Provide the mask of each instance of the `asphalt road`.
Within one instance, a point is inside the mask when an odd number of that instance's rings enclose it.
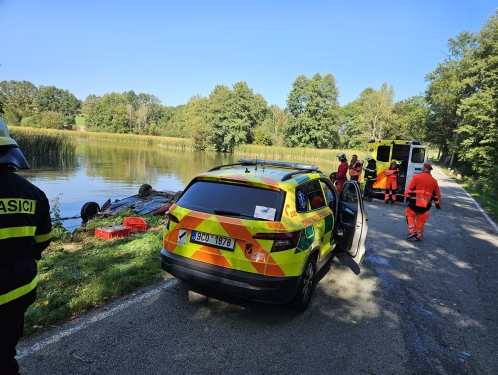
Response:
[[[496,268],[498,252],[498,228],[487,219],[464,191],[435,168],[433,174],[439,181],[442,192],[443,210],[437,211],[433,207],[422,242],[405,241],[406,223],[403,204],[385,205],[380,199],[366,204],[370,217],[370,229],[367,240],[368,251],[360,271],[346,255],[335,258],[322,273],[311,305],[305,313],[298,313],[284,307],[262,304],[206,293],[173,278],[117,301],[66,324],[21,341],[18,354],[22,374],[204,374],[498,374],[498,272]]]

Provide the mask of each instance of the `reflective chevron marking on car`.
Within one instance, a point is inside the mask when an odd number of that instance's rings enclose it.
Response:
[[[190,257],[193,259],[216,265],[222,266],[228,268],[232,268],[231,264],[227,260],[221,253],[221,250],[213,248],[205,249],[207,247],[203,246],[198,250]],[[208,252],[205,250],[209,250]]]
[[[268,276],[286,276],[281,267],[276,263],[274,259],[270,256],[266,266],[265,273]]]
[[[263,259],[259,258],[253,258],[253,254],[250,254],[243,251],[244,255],[251,263],[256,270],[261,274],[269,275],[265,270],[265,266],[268,261],[276,265],[272,269],[272,275],[276,274],[284,274],[284,273],[272,258],[270,254],[271,249],[265,249],[260,241],[253,239],[258,244],[259,250],[253,248],[253,252],[257,252],[265,254]],[[248,226],[244,224],[243,220],[224,217],[221,224],[227,233],[229,237],[236,238],[246,238],[244,239],[252,238],[253,235],[259,231],[259,228],[252,233],[248,230]],[[239,224],[236,226],[233,224]],[[266,242],[272,242],[271,240]]]

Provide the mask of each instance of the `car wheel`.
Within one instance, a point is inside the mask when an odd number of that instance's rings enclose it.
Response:
[[[291,307],[299,311],[305,311],[310,304],[311,298],[315,288],[316,270],[316,266],[315,262],[314,257],[311,256],[307,261],[302,275],[301,282],[297,291],[295,295],[291,301]]]
[[[144,184],[140,186],[138,194],[141,196],[144,196],[152,190],[152,186],[148,184]]]
[[[94,202],[87,202],[82,206],[81,211],[81,218],[84,224],[85,223],[86,223],[97,214],[100,210],[98,203]]]

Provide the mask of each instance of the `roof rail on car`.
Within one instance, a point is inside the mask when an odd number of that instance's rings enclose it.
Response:
[[[227,167],[240,165],[244,165],[244,163],[242,163],[238,162],[240,163],[235,163],[223,165],[216,166],[208,170],[207,172],[209,172],[221,169]]]
[[[238,160],[238,163],[227,164],[214,167],[208,170],[208,172],[239,165],[256,165],[254,166],[260,165],[264,168],[266,166],[270,166],[283,168],[296,169],[295,171],[290,172],[286,174],[282,177],[281,181],[285,181],[288,180],[294,176],[300,174],[315,172],[322,173],[316,165],[299,163],[276,161],[271,160],[255,159],[245,159],[243,158]],[[246,172],[250,172],[247,169]]]

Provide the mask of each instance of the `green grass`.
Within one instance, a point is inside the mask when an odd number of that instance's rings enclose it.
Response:
[[[164,278],[168,275],[161,269],[159,251],[162,246],[162,230],[164,226],[164,215],[143,217],[148,224],[147,232],[133,232],[129,237],[106,240],[94,237],[94,228],[103,226],[123,223],[123,216],[133,216],[124,213],[114,218],[103,220],[93,219],[88,223],[86,229],[73,235],[65,241],[53,242],[43,254],[39,267],[39,279],[37,300],[28,310],[26,314],[25,335],[33,334],[43,327],[53,325],[75,317],[105,303],[114,298],[125,295],[137,289],[151,284]]]
[[[433,159],[434,164],[438,165],[440,169],[444,173],[459,185],[475,199],[476,201],[483,209],[493,220],[496,224],[498,221],[498,200],[494,197],[491,196],[480,188],[479,189],[479,185],[472,183],[472,180],[459,178],[453,174],[450,174],[449,168],[441,166],[439,162]],[[444,195],[442,198],[444,207]]]
[[[75,118],[75,125],[78,126],[85,126],[85,117],[81,115],[77,115]]]

